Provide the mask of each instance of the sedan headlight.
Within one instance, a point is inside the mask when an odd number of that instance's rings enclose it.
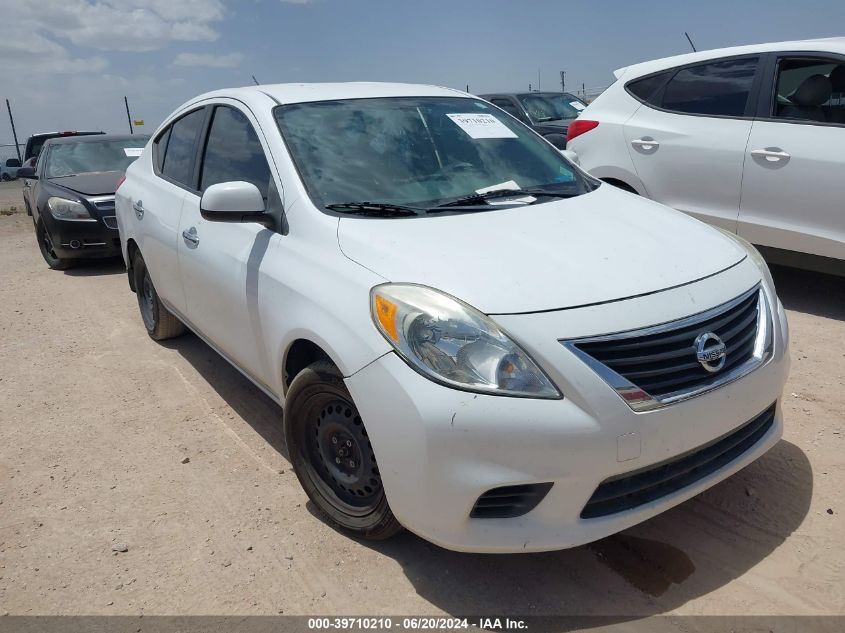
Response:
[[[465,390],[502,395],[542,398],[558,398],[562,396],[541,369],[486,315],[449,295],[424,286],[409,284],[383,284],[371,290],[371,309],[375,325],[408,364],[423,375],[439,383]]]
[[[77,201],[59,197],[50,197],[47,202],[47,206],[54,218],[61,220],[80,220],[89,221],[94,220],[84,205]]]

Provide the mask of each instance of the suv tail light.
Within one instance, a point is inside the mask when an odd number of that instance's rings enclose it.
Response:
[[[594,120],[585,120],[577,119],[570,124],[567,131],[567,143],[579,136],[595,128],[599,125],[599,122]]]

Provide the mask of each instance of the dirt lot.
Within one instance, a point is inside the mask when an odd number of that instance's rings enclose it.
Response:
[[[845,614],[845,459],[845,348],[845,284],[841,279],[783,269],[774,271],[792,326],[792,375],[785,392],[786,438],[761,460],[701,496],[633,529],[589,546],[555,553],[508,556],[467,555],[444,551],[408,533],[382,545],[358,542],[334,531],[315,516],[286,461],[277,407],[193,335],[160,346],[147,338],[120,262],[83,267],[63,273],[48,270],[38,253],[28,217],[19,213],[0,220],[0,614],[435,614],[603,614],[633,617],[654,614]],[[117,542],[129,546],[125,554],[111,551]]]

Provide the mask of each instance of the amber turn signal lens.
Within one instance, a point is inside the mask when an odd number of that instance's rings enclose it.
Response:
[[[377,319],[383,330],[395,343],[399,341],[396,319],[397,308],[396,304],[381,296],[375,295],[375,304]]]

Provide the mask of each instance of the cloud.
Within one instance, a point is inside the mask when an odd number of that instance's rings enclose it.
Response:
[[[238,52],[234,52],[229,54],[219,55],[200,53],[181,53],[176,56],[173,62],[173,66],[196,67],[221,68],[234,68],[240,65],[244,59],[244,55]]]
[[[10,32],[18,32],[27,38],[41,35],[52,39],[68,40],[76,46],[106,51],[130,51],[134,52],[158,50],[175,41],[214,41],[219,35],[213,26],[224,18],[225,10],[222,0],[110,0],[103,2],[89,0],[42,0],[38,2],[12,2],[4,10],[4,26],[0,27],[0,38]]]

